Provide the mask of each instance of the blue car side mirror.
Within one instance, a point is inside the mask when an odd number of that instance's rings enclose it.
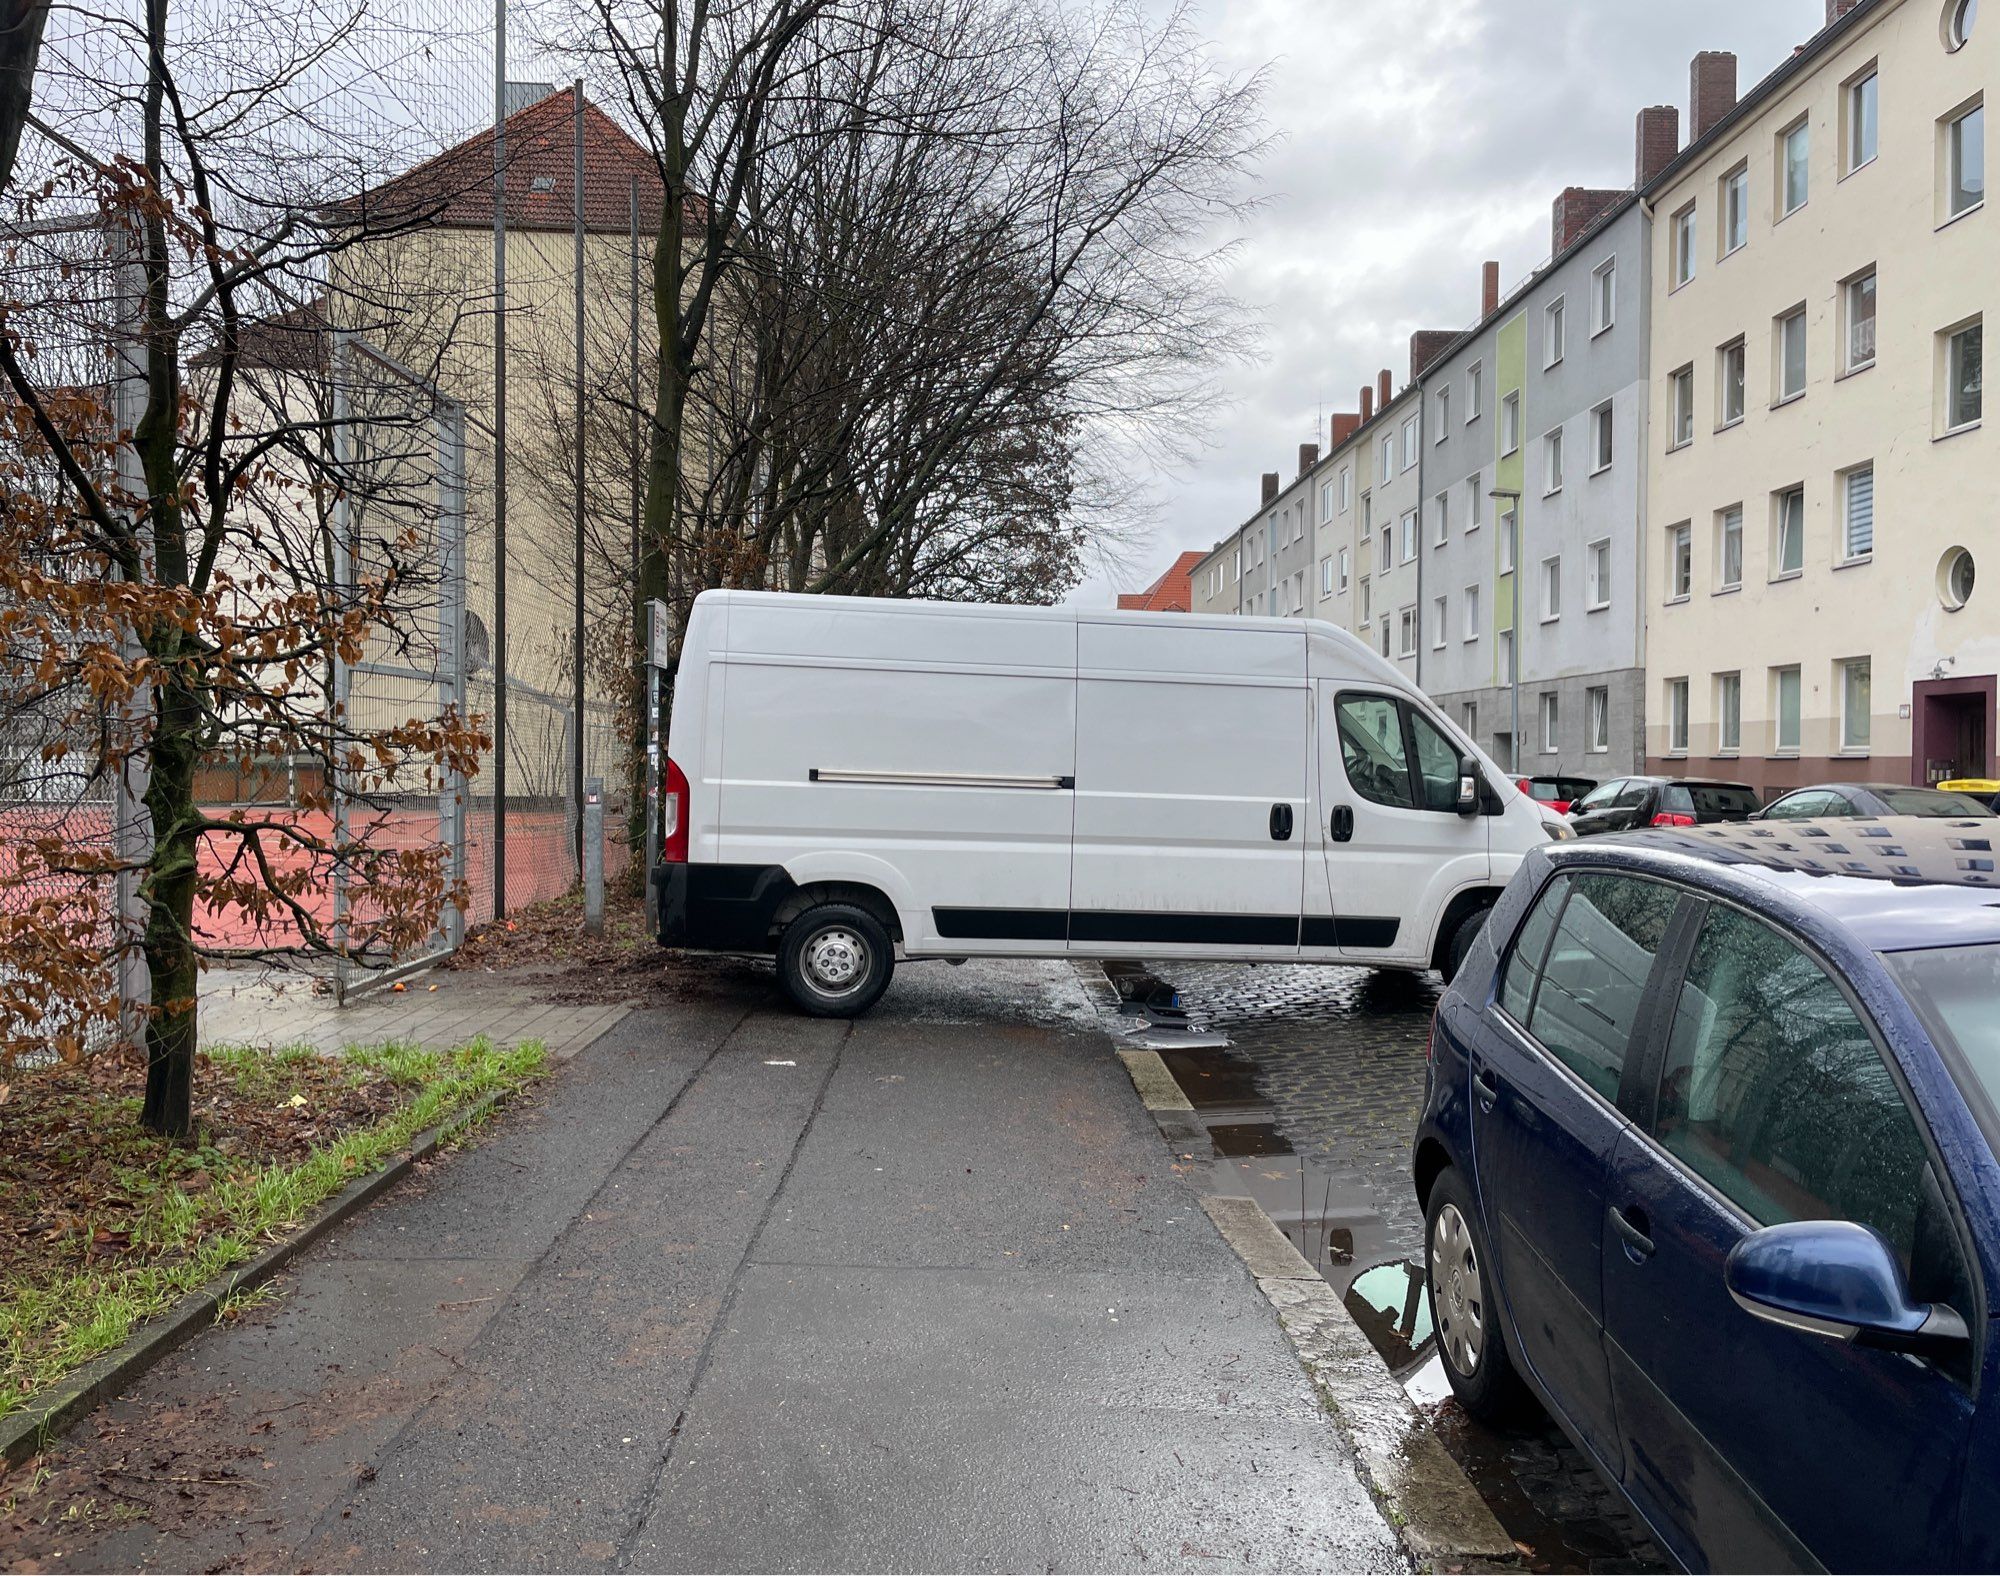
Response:
[[[1753,1232],[1734,1245],[1724,1263],[1724,1283],[1734,1301],[1748,1313],[1767,1321],[1834,1338],[1910,1352],[1936,1351],[1969,1339],[1962,1317],[1946,1305],[1913,1302],[1900,1265],[1884,1241],[1874,1231],[1852,1222],[1815,1220],[1784,1223]]]

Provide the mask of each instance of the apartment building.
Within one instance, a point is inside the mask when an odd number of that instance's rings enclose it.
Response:
[[[1309,602],[1314,536],[1313,476],[1320,462],[1317,444],[1300,444],[1296,477],[1284,485],[1279,473],[1264,473],[1262,479],[1259,511],[1197,561],[1190,572],[1193,612],[1258,616],[1305,616]]]
[[[1383,369],[1372,386],[1361,388],[1359,412],[1334,417],[1331,450],[1318,472],[1313,615],[1347,628],[1415,681],[1419,662],[1419,517],[1422,409],[1414,384],[1396,394],[1391,371]]]
[[[2000,623],[1976,583],[1976,558],[2000,551],[1992,526],[2000,455],[1983,424],[1983,313],[2000,291],[2000,218],[1985,211],[1984,94],[2000,62],[2000,15],[1980,20],[1977,0],[1833,0],[1824,29],[1737,103],[1732,59],[1698,58],[1691,142],[1646,193],[1653,220],[1648,518],[1647,754],[1651,765],[1747,779],[1768,793],[1820,779],[1923,781],[1994,773]]]
[[[1496,262],[1483,268],[1481,320],[1424,367],[1419,383],[1431,430],[1423,461],[1423,686],[1496,760],[1525,774],[1609,777],[1639,770],[1644,756],[1644,615],[1640,525],[1645,474],[1648,218],[1638,194],[1650,156],[1663,165],[1678,145],[1674,109],[1642,111],[1633,189],[1566,189],[1552,205],[1552,259],[1502,300]]]

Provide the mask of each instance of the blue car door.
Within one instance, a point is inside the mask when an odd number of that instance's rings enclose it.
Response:
[[[1678,894],[1661,883],[1604,870],[1557,876],[1538,896],[1520,931],[1503,972],[1501,989],[1471,1058],[1474,1163],[1498,1289],[1519,1356],[1555,1406],[1610,1472],[1618,1471],[1619,1447],[1601,1339],[1600,1248],[1610,1158],[1628,1121],[1617,1105],[1633,1032]]]
[[[1875,1229],[1901,1258],[1914,1296],[1976,1316],[1964,1242],[1919,1119],[1863,1016],[1823,963],[1783,931],[1719,902],[1679,931],[1670,1002],[1641,1058],[1645,1088],[1612,1158],[1603,1258],[1603,1329],[1625,1458],[1625,1486],[1677,1558],[1692,1568],[1922,1570],[1955,1563],[1962,1470],[1972,1412],[1969,1345],[1965,1370],[1765,1321],[1734,1302],[1723,1281],[1724,1258],[1739,1239],[1759,1227],[1793,1219],[1848,1219]]]

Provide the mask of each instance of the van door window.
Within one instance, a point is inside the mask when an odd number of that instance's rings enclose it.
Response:
[[[1526,1027],[1544,1048],[1608,1101],[1616,1101],[1625,1058],[1645,987],[1679,899],[1674,889],[1657,882],[1610,874],[1577,875],[1554,934]]]
[[[1397,701],[1378,695],[1344,694],[1336,702],[1336,723],[1346,775],[1355,792],[1372,802],[1395,808],[1416,809],[1402,729],[1402,709]]]
[[[1407,710],[1414,750],[1422,809],[1456,814],[1461,754],[1457,746],[1436,727],[1422,712],[1410,706]]]

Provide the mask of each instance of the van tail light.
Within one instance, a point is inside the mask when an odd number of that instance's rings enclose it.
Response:
[[[662,863],[686,864],[689,856],[689,784],[684,772],[672,758],[668,756],[665,767]]]
[[[1655,827],[1683,828],[1697,826],[1697,821],[1694,816],[1675,812],[1660,812],[1653,817],[1650,824]]]

